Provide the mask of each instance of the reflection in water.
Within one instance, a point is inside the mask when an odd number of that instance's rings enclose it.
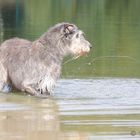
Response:
[[[47,140],[45,139],[54,140],[95,140],[106,139],[117,140],[115,139],[126,140],[133,138],[137,140],[140,138],[139,130],[140,126],[140,102],[139,104],[140,96],[139,92],[140,90],[140,80],[136,79],[103,79],[99,79],[79,80],[60,80],[56,90],[54,93],[53,97],[49,97],[45,99],[35,98],[37,97],[24,96],[13,94],[0,94],[0,134],[1,140],[40,140],[38,139]]]
[[[22,30],[23,14],[23,2],[19,0],[1,0],[0,3],[0,24],[2,24],[3,29],[1,32],[1,26],[0,29],[0,34],[2,33],[3,36],[1,37],[0,35],[0,45],[2,41],[6,39],[12,38],[16,36],[20,37],[21,36],[23,31]]]
[[[28,139],[32,139],[36,140],[40,139],[44,140],[47,138],[51,140],[56,140],[57,138],[57,134],[59,135],[60,130],[58,114],[57,107],[54,100],[50,99],[36,99],[36,98],[12,95],[1,95],[0,103],[0,132],[1,140],[7,140],[24,139],[24,140]]]
[[[3,140],[33,140],[40,140],[38,139],[44,140],[48,139],[49,140],[60,140],[71,139],[75,140],[82,139],[86,140],[86,134],[81,134],[77,132],[67,133],[62,132],[60,129],[60,125],[58,109],[57,105],[55,100],[51,98],[45,99],[41,99],[30,97],[21,96],[15,95],[0,95],[1,96],[0,101],[0,139]]]

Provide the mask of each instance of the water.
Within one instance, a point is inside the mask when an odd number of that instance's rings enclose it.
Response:
[[[59,22],[65,21],[74,23],[85,32],[86,37],[94,47],[88,56],[82,57],[76,60],[71,61],[63,60],[62,78],[58,83],[53,95],[45,99],[28,96],[17,93],[4,94],[0,93],[0,140],[139,140],[140,138],[140,54],[139,56],[140,49],[140,18],[139,14],[140,10],[140,0],[58,0],[0,0],[0,43],[7,39],[17,36],[31,40],[35,40],[51,26]]]
[[[140,140],[140,93],[139,95],[140,87],[140,79],[130,79],[98,78],[96,79],[74,79],[60,80],[55,91],[52,96],[45,99],[42,99],[34,97],[14,94],[1,94],[0,101],[0,134],[1,140],[36,140],[40,139],[45,140],[47,139],[52,140],[94,140],[119,140],[129,140],[127,139]]]

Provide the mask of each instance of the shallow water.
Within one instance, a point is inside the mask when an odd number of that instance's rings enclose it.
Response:
[[[45,99],[42,99],[34,97],[15,94],[0,94],[0,140],[39,140],[37,139],[46,140],[96,140],[129,140],[127,139],[140,140],[140,93],[139,95],[140,88],[140,79],[126,79],[104,78],[98,78],[96,79],[66,79],[60,80],[52,96]]]

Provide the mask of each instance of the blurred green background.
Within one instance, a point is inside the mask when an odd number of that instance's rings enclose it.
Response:
[[[76,60],[72,61],[63,64],[62,77],[65,78],[71,77],[72,78],[80,78],[103,77],[133,77],[140,78],[140,15],[139,17],[140,9],[140,0],[0,0],[0,42],[6,39],[16,36],[33,40],[37,38],[43,33],[51,26],[59,22],[64,22],[62,21],[70,22],[75,24],[86,33],[86,38],[90,41],[93,46],[93,49],[87,57],[82,57]]]

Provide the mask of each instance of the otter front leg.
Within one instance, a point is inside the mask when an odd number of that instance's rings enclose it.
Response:
[[[44,89],[39,88],[37,84],[29,84],[25,83],[27,84],[24,83],[22,90],[23,91],[29,93],[30,95],[42,97],[41,96],[43,97],[47,95],[50,95],[49,92],[45,91],[42,90]]]

